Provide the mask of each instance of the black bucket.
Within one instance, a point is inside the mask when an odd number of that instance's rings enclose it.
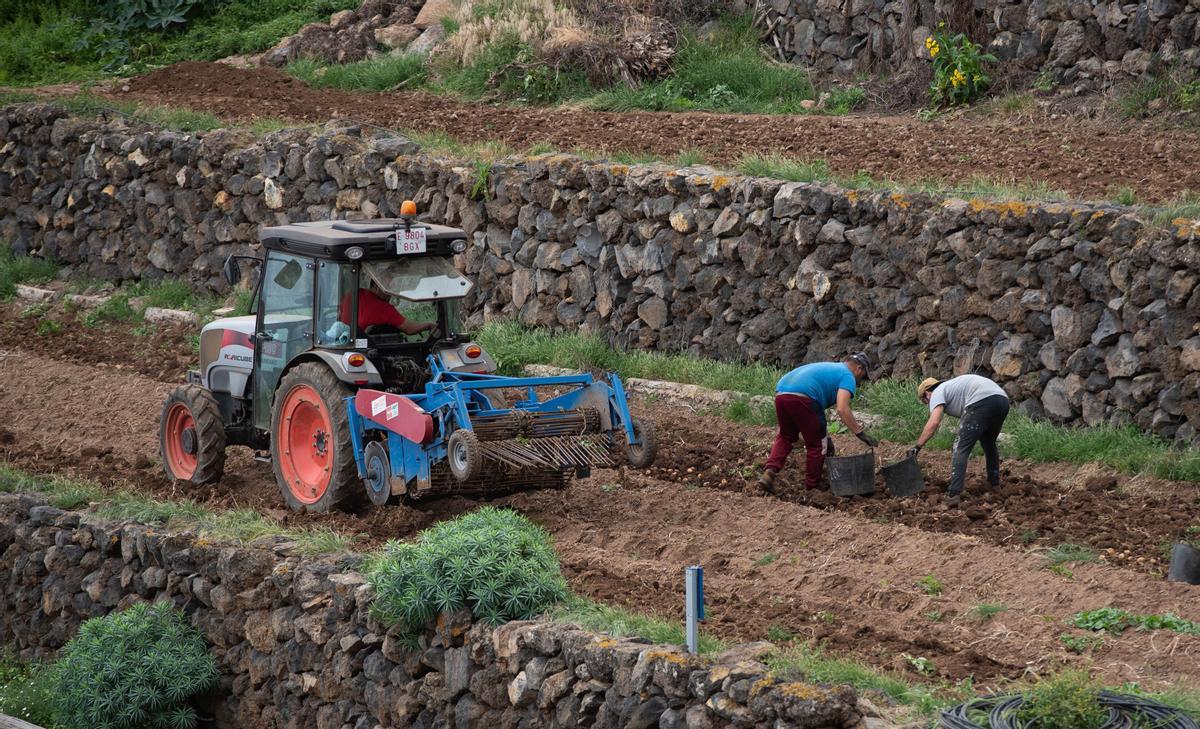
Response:
[[[881,470],[888,490],[893,497],[904,497],[913,495],[923,491],[925,484],[923,475],[915,454],[895,463],[883,466]]]
[[[859,455],[836,457],[829,457],[827,461],[831,492],[839,496],[870,495],[874,493],[875,468],[875,459],[874,450]]]
[[[1200,585],[1200,549],[1182,542],[1175,545],[1172,551],[1167,581],[1182,582],[1193,585]]]

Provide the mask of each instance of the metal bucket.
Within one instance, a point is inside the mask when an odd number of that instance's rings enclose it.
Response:
[[[1200,585],[1200,550],[1188,544],[1180,542],[1174,545],[1171,557],[1167,579],[1169,581],[1182,582],[1194,585]]]
[[[922,471],[915,455],[905,458],[895,463],[883,466],[881,470],[888,490],[893,497],[902,497],[914,495],[922,491],[925,485]]]
[[[838,457],[829,457],[827,461],[831,492],[839,496],[870,495],[874,493],[875,466],[875,455],[873,450],[863,454]]]

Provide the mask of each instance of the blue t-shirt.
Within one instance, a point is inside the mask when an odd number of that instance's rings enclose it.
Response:
[[[838,362],[823,362],[804,365],[794,369],[782,377],[777,386],[777,393],[786,393],[806,396],[824,410],[836,404],[838,389],[848,390],[852,397],[856,391],[856,383],[854,375],[845,364]]]

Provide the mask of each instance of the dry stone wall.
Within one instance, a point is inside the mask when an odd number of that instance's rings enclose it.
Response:
[[[411,649],[370,616],[371,589],[356,570],[360,558],[316,559],[301,557],[286,538],[262,539],[249,548],[213,543],[192,534],[103,521],[52,507],[33,497],[0,493],[0,646],[18,650],[24,658],[48,658],[74,635],[82,621],[144,601],[171,601],[203,633],[223,674],[221,684],[203,707],[220,727],[235,729],[371,729],[389,727],[477,729],[594,727],[606,729],[716,729],[720,727],[787,729],[866,729],[853,689],[783,681],[769,675],[753,645],[712,660],[691,656],[674,647],[614,639],[551,622],[513,622],[495,628],[471,623],[468,614],[445,616]]]
[[[221,292],[220,265],[227,254],[251,250],[261,225],[314,219],[394,215],[405,198],[415,198],[426,218],[463,227],[472,241],[461,263],[478,284],[466,306],[472,323],[510,317],[535,326],[597,332],[618,346],[790,365],[866,349],[886,377],[979,372],[994,376],[1026,412],[1064,422],[1125,424],[1193,443],[1200,418],[1200,222],[1180,219],[1167,228],[1150,227],[1122,207],[933,198],[723,175],[706,168],[631,167],[556,155],[471,167],[421,155],[411,141],[350,128],[275,133],[259,140],[240,130],[191,135],[73,117],[45,106],[26,106],[0,112],[0,235],[20,251],[50,257],[91,275],[112,279],[178,277]]]
[[[1045,72],[1053,81],[1092,89],[1173,67],[1200,70],[1200,3],[1195,0],[1151,0],[1143,2],[1105,2],[1101,0],[1036,0],[1030,3],[1011,0],[803,0],[759,0],[760,21],[781,55],[787,60],[846,77],[862,72],[895,70],[914,58],[927,58],[923,42],[939,21],[948,20],[956,30],[969,29],[972,39],[983,44],[1002,61],[1018,63],[1029,69]]]

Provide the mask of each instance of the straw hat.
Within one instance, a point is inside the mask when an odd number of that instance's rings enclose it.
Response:
[[[918,385],[917,392],[918,399],[922,399],[925,394],[933,389],[940,384],[940,380],[931,377],[925,379]]]

